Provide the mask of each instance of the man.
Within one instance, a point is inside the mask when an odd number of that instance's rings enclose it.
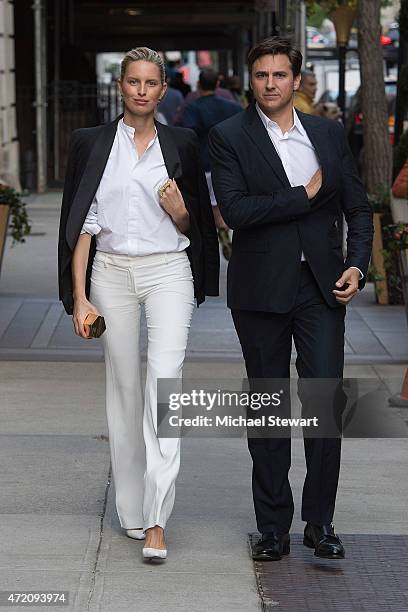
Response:
[[[184,98],[191,92],[191,87],[184,79],[184,75],[182,71],[178,70],[173,77],[170,82],[171,87],[181,92]]]
[[[163,98],[158,107],[158,109],[164,116],[166,120],[168,125],[174,125],[174,121],[178,109],[183,103],[184,99],[182,93],[169,85],[170,81],[170,77],[167,77],[166,81],[168,85],[166,92]]]
[[[199,138],[201,161],[205,172],[210,194],[214,218],[222,248],[224,257],[229,260],[231,252],[231,243],[229,238],[228,229],[219,211],[212,186],[210,168],[210,162],[208,148],[208,134],[211,128],[220,122],[242,111],[242,107],[237,103],[225,99],[217,95],[216,91],[219,80],[219,75],[215,70],[207,68],[200,72],[198,84],[199,97],[185,107],[182,122],[183,126],[193,129]]]
[[[271,37],[256,45],[247,55],[250,83],[255,101],[242,113],[217,125],[210,133],[209,140],[214,189],[223,218],[234,231],[231,260],[228,269],[227,299],[243,351],[248,379],[289,378],[292,336],[297,350],[296,368],[300,378],[342,378],[344,361],[344,321],[346,306],[359,289],[363,288],[371,252],[373,230],[371,210],[346,139],[344,129],[338,122],[297,112],[293,107],[293,93],[299,88],[302,56],[286,39]],[[253,464],[253,497],[258,528],[263,537],[253,550],[254,560],[278,560],[290,551],[289,532],[293,515],[293,500],[288,478],[291,450],[291,438],[253,438],[247,437]],[[346,555],[332,524],[339,473],[341,438],[304,438],[307,472],[302,497],[302,518],[305,522],[304,545],[314,548],[316,557],[339,559]],[[341,227],[342,212],[348,224],[347,257],[343,259]]]
[[[296,109],[302,112],[313,115],[317,114],[314,105],[314,100],[317,89],[317,82],[315,74],[312,71],[306,70],[301,72],[301,79],[299,87],[294,94],[294,105]]]
[[[201,96],[200,86],[199,85],[195,91],[190,91],[183,100],[183,104],[178,108],[174,121],[174,125],[183,126],[183,115],[186,107]],[[232,92],[227,89],[219,86],[220,79],[220,75],[218,75],[217,86],[213,93],[217,96],[230,101],[234,102],[235,100]]]

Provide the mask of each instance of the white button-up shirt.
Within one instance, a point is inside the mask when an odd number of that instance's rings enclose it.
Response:
[[[284,134],[277,123],[267,117],[256,102],[256,109],[280,158],[286,174],[291,186],[307,185],[313,175],[320,166],[319,161],[314,148],[296,112],[295,108],[293,108],[293,126]],[[302,251],[301,260],[305,262],[305,257]],[[360,279],[364,277],[359,268],[355,268],[360,271]]]
[[[156,129],[155,135],[140,158],[134,140],[134,128],[125,124],[122,118],[118,123],[115,137],[105,169],[98,188],[80,233],[96,234],[96,249],[111,253],[135,256],[166,252],[178,252],[184,250],[190,243],[189,239],[181,233],[169,215],[160,204],[158,189],[169,178],[167,172]]]
[[[307,185],[313,175],[320,166],[319,162],[312,144],[294,108],[293,109],[293,125],[287,132],[283,133],[277,123],[267,117],[256,102],[256,107],[259,115],[278,154],[280,158],[286,174],[291,186]],[[306,260],[302,251],[301,260]]]

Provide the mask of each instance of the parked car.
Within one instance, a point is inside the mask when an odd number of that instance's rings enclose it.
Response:
[[[386,65],[386,74],[388,75],[391,68],[392,68],[398,63],[399,35],[399,26],[396,22],[390,24],[386,33],[380,36],[380,40],[383,51],[383,55]],[[320,48],[327,47],[332,48],[336,46],[336,33],[334,29],[327,31],[323,34],[316,28],[312,27],[307,27],[307,46],[310,48]],[[352,28],[349,35],[348,48],[349,52],[358,55],[358,32],[356,28]]]
[[[331,46],[328,39],[316,28],[309,26],[308,25],[306,29],[307,45],[308,48],[325,48]]]
[[[323,35],[328,41],[328,46],[332,48],[337,46],[336,32],[333,26],[334,29],[326,31]],[[354,27],[350,32],[348,44],[348,49],[353,49],[357,48],[358,44],[358,36],[357,31]]]
[[[388,76],[389,70],[395,66],[398,62],[399,44],[399,27],[398,23],[392,23],[389,27],[387,33],[381,36],[381,42],[383,50],[383,55],[386,65],[386,72]]]
[[[355,94],[350,101],[350,105],[346,123],[346,128],[351,149],[359,165],[361,165],[361,157],[363,146],[363,115],[361,111],[360,90],[359,87]],[[396,103],[397,87],[397,81],[395,77],[385,77],[385,87],[388,109],[388,129],[390,144],[394,144],[395,107]]]

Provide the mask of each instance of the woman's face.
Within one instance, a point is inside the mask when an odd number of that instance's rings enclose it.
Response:
[[[143,116],[148,115],[154,112],[159,101],[163,97],[167,87],[166,83],[162,85],[159,65],[152,62],[143,60],[137,60],[128,64],[123,79],[118,82],[125,106],[129,113],[139,116]]]

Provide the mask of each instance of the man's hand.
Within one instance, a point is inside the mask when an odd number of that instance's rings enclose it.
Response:
[[[357,292],[358,290],[358,285],[360,277],[360,273],[358,269],[351,267],[344,271],[342,275],[336,283],[336,287],[340,288],[333,291],[337,301],[340,303],[345,305],[348,304]],[[342,291],[339,289],[343,287]]]
[[[316,196],[316,195],[320,189],[322,184],[322,173],[320,167],[314,174],[307,185],[305,185],[305,189],[309,200]]]

